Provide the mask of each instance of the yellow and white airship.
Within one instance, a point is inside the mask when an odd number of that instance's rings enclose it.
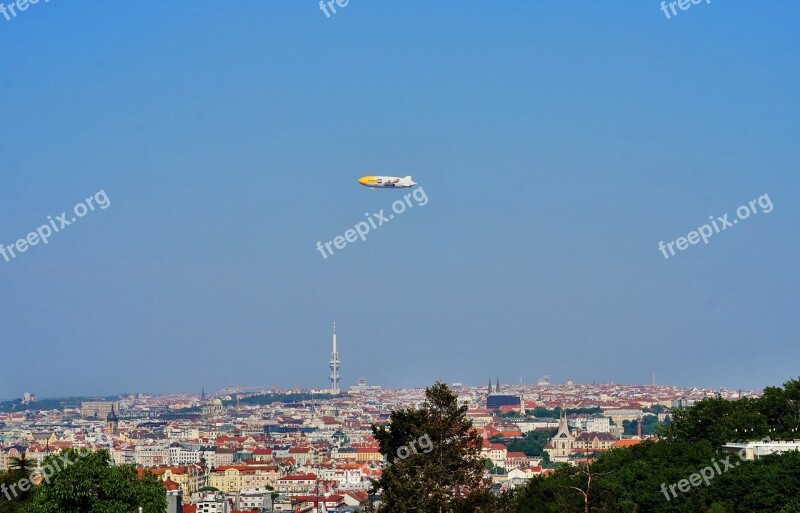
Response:
[[[372,188],[383,188],[387,187],[406,188],[418,185],[413,181],[411,176],[407,176],[402,178],[389,176],[363,176],[358,180],[361,185]]]

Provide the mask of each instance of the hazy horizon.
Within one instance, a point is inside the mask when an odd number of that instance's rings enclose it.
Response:
[[[23,391],[37,394],[37,400],[52,399],[60,399],[70,397],[88,398],[93,397],[105,397],[143,394],[157,396],[186,395],[200,395],[204,388],[207,396],[221,395],[222,388],[232,388],[236,386],[211,389],[202,386],[196,390],[152,391],[144,391],[144,390],[102,393],[81,393],[66,395],[42,396],[27,388]],[[761,392],[763,388],[750,388],[726,385],[677,384],[656,382],[656,386],[707,389],[722,389]],[[653,383],[590,382],[573,381],[575,386],[590,385],[651,386]],[[434,380],[427,384],[416,386],[385,386],[379,382],[368,382],[367,385],[381,385],[385,390],[418,389],[424,389],[434,384],[438,380]],[[488,386],[488,377],[486,383],[472,383],[460,381],[444,382],[448,386],[458,383],[469,388],[479,388]],[[501,388],[507,386],[539,386],[534,382],[519,383],[511,382],[504,382],[500,379]],[[350,386],[357,384],[355,379],[351,384],[343,380],[342,387],[344,394]],[[566,386],[566,380],[557,381],[551,380],[550,386]],[[793,376],[768,386],[782,386],[785,381],[797,378]],[[326,389],[325,385],[317,387],[304,388],[305,391]],[[0,401],[9,401],[21,399],[22,393],[18,397],[6,398],[0,398]],[[242,395],[261,392],[259,390],[242,390]],[[283,391],[299,388],[289,386],[277,387]],[[247,385],[240,385],[243,387],[254,388]],[[496,378],[492,378],[493,387]]]

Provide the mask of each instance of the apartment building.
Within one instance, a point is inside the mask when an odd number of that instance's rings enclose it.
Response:
[[[208,474],[208,485],[216,488],[223,492],[228,493],[236,492],[247,489],[264,489],[268,487],[275,488],[281,476],[279,467],[272,465],[233,465],[218,467]]]

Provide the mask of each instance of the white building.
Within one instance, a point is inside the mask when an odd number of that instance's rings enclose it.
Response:
[[[600,415],[591,415],[593,416],[580,417],[569,422],[572,427],[579,429],[583,432],[605,433],[609,433],[611,429],[611,425],[610,418]]]
[[[261,489],[249,489],[243,490],[237,495],[233,497],[236,509],[246,511],[266,509],[272,505],[271,495],[273,492],[263,488]]]
[[[516,419],[512,418],[510,419],[506,419],[507,422],[516,425],[522,433],[525,433],[539,429],[549,429],[558,428],[559,424],[559,420],[552,418],[546,418],[528,417],[530,418]]]
[[[481,457],[491,460],[494,465],[498,467],[504,467],[507,456],[507,449],[505,445],[498,443],[494,443],[484,440],[481,452]]]
[[[169,449],[169,458],[171,466],[182,466],[200,463],[201,454],[198,450],[188,449],[174,443]]]
[[[168,464],[169,460],[169,450],[160,446],[136,446],[134,453],[134,460],[137,465],[144,467],[164,466]]]
[[[618,426],[622,426],[625,420],[631,421],[636,420],[642,416],[644,416],[642,410],[628,409],[610,409],[602,412],[602,415],[610,418],[613,423]]]
[[[790,451],[800,451],[800,440],[788,441],[774,441],[762,440],[762,441],[739,443],[728,443],[723,446],[723,450],[736,453],[746,460],[755,460],[771,454],[778,454]]]
[[[198,494],[194,494],[191,502],[197,506],[197,513],[228,513],[232,510],[230,502],[223,494],[216,492],[203,492]]]

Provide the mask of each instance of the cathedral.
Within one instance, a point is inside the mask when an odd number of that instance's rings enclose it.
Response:
[[[558,430],[556,434],[543,449],[548,453],[551,462],[568,462],[571,454],[575,446],[575,438],[570,432],[565,410],[560,413]]]
[[[558,432],[543,449],[548,453],[551,462],[562,462],[567,463],[571,461],[570,457],[577,458],[592,458],[597,454],[611,449],[619,440],[608,432],[583,432],[577,428],[574,432],[570,432],[566,412],[562,412],[559,419]]]

